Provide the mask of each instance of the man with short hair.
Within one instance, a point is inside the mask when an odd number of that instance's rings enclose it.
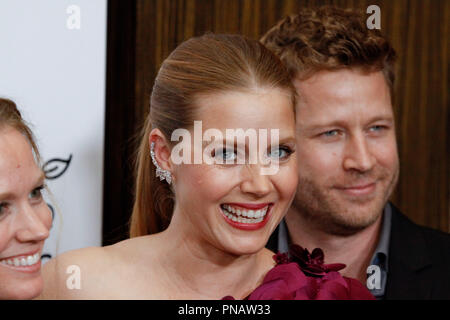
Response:
[[[326,263],[345,263],[347,267],[340,272],[367,284],[372,293],[379,299],[450,299],[450,235],[414,224],[388,201],[398,181],[399,165],[392,100],[396,52],[378,30],[367,30],[365,16],[357,12],[327,6],[316,9],[304,9],[299,14],[285,18],[263,36],[261,42],[278,55],[290,70],[298,94],[297,111],[299,178],[298,190],[290,211],[269,240],[268,247],[274,251],[287,251],[289,243],[295,243],[311,250],[318,247],[324,251]]]

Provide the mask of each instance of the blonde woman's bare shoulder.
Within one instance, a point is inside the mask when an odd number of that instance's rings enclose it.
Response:
[[[114,250],[111,250],[106,247],[90,247],[66,252],[47,262],[43,267],[42,272],[44,280],[44,290],[39,299],[103,299],[107,298],[108,281],[114,268],[111,266],[114,259]]]
[[[142,260],[145,256],[153,255],[148,246],[152,247],[152,236],[128,239],[110,246],[102,247],[90,247],[67,252],[49,261],[43,268],[44,290],[39,299],[126,299],[133,296],[132,292],[136,291],[135,286],[141,283],[140,275],[151,271],[152,267],[143,267]]]

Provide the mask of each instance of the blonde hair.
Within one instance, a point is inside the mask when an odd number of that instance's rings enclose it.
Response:
[[[15,103],[11,100],[3,98],[0,98],[0,131],[7,128],[13,128],[22,134],[30,144],[37,164],[41,170],[43,170],[42,166],[40,153],[36,141],[35,137],[30,128],[23,118]],[[56,243],[55,254],[57,255],[59,251],[61,232],[63,218],[57,202],[51,190],[45,185],[45,190],[53,207],[53,213],[59,217],[61,221],[58,230]]]
[[[135,201],[130,226],[130,236],[134,237],[159,232],[165,229],[169,225],[174,205],[174,195],[169,185],[164,181],[160,181],[155,175],[155,168],[150,159],[149,135],[152,129],[157,128],[163,133],[168,142],[173,131],[178,128],[191,129],[195,115],[195,100],[200,94],[227,91],[246,91],[262,87],[286,89],[291,93],[294,110],[295,92],[289,74],[278,57],[268,50],[260,42],[237,35],[221,35],[207,34],[203,36],[189,39],[176,48],[162,64],[154,83],[150,101],[151,109],[142,133],[142,138],[137,156],[136,169]]]
[[[16,105],[13,101],[4,98],[0,98],[0,130],[5,128],[10,127],[20,132],[27,139],[31,146],[37,161],[40,165],[40,154],[36,144],[34,135],[27,124],[23,119]]]

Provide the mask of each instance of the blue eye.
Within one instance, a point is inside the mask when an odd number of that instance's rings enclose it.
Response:
[[[274,151],[269,152],[270,156],[275,158],[278,159],[283,159],[288,157],[293,151],[288,147],[280,147],[272,150]]]
[[[324,132],[323,135],[327,137],[332,137],[337,135],[338,134],[338,130],[329,130],[331,131]]]
[[[223,160],[228,161],[235,160],[237,157],[236,152],[233,150],[222,148],[224,149],[219,149],[215,151],[214,157],[219,157]]]
[[[380,125],[377,125],[370,128],[371,131],[381,131],[381,130],[385,129],[385,127]]]

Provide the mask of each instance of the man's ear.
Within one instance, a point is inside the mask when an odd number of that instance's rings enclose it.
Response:
[[[168,170],[171,174],[173,170],[173,165],[171,159],[171,150],[170,146],[168,142],[162,133],[159,129],[155,128],[151,132],[149,136],[149,143],[150,147],[153,141],[154,145],[154,151],[155,159],[162,170]]]

